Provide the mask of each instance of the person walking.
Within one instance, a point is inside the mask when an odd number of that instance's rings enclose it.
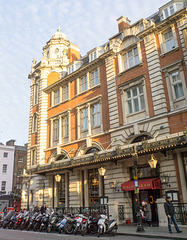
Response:
[[[42,214],[45,213],[46,213],[46,208],[47,210],[46,204],[45,202],[41,208],[41,210],[40,210]]]
[[[149,226],[150,228],[151,226],[152,220],[152,216],[151,207],[149,203],[145,201],[143,201],[142,204],[143,209],[144,213],[144,215],[145,219]]]
[[[166,198],[166,202],[164,203],[164,207],[166,215],[168,219],[168,225],[169,233],[173,234],[172,233],[171,224],[173,221],[176,230],[178,234],[179,233],[183,233],[182,232],[179,228],[176,221],[174,211],[174,207],[170,196],[167,196]]]
[[[34,213],[37,212],[39,212],[39,207],[38,202],[34,208]]]

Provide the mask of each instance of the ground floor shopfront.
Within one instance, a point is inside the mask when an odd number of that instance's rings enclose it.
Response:
[[[27,191],[23,189],[22,198],[22,207],[26,207],[27,203],[31,206],[37,203],[41,206],[45,201],[50,208],[66,208],[70,207],[75,208],[96,208],[102,204],[107,205],[110,215],[122,222],[127,220],[136,221],[136,216],[135,211],[137,203],[136,196],[133,189],[123,188],[124,183],[133,182],[134,174],[134,143],[130,146],[107,150],[96,154],[92,153],[80,159],[68,160],[63,160],[57,161],[52,164],[48,164],[35,168],[31,168],[30,171],[33,182]],[[187,202],[186,179],[186,154],[187,150],[185,144],[181,144],[187,138],[183,137],[175,141],[175,149],[171,146],[169,140],[161,148],[153,150],[153,140],[151,143],[152,150],[149,151],[149,146],[148,144],[145,152],[140,144],[136,144],[138,153],[137,163],[139,184],[145,183],[142,188],[140,187],[139,197],[141,202],[142,200],[149,201],[151,205],[153,220],[156,223],[158,219],[156,203],[159,199],[164,198],[167,194],[172,196],[173,200],[177,202]],[[151,169],[148,162],[151,158],[151,153],[158,160],[156,169]],[[98,173],[101,167],[106,170],[103,177]],[[29,191],[29,198],[27,194]],[[155,186],[155,180],[157,183]]]

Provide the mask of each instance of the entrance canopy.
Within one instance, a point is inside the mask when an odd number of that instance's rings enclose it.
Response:
[[[161,189],[161,183],[159,178],[150,178],[146,179],[140,179],[138,180],[139,190],[154,189]],[[121,187],[122,191],[133,191],[135,189],[134,186],[134,180],[130,180],[126,182],[125,181],[122,185],[121,183]]]

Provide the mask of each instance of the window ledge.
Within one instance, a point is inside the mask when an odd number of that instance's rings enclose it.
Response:
[[[171,53],[171,52],[178,51],[179,50],[179,46],[178,46],[174,48],[169,51],[165,52],[161,54],[160,53],[160,57],[163,57]]]
[[[185,100],[185,99],[184,95],[183,97],[177,99],[172,102],[175,103]]]
[[[69,99],[65,99],[67,100],[64,100],[57,104],[50,107],[49,110],[54,109],[52,108],[58,107],[58,106],[67,102],[71,100]]]
[[[89,88],[89,89],[86,90],[77,94],[76,93],[76,97],[86,93],[90,91],[91,90],[95,90],[93,89],[97,88],[101,86],[101,83],[99,83],[99,84]]]
[[[129,118],[127,117],[131,117],[137,115],[141,113],[146,112],[145,108],[144,110],[139,111],[134,113],[129,114],[128,113],[126,117]]]
[[[140,63],[130,68],[129,68],[126,70],[119,73],[118,76],[120,76],[125,73],[134,69],[143,65],[143,62],[140,62]]]

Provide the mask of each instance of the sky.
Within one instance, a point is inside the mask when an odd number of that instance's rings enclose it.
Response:
[[[12,139],[16,140],[15,145],[23,145],[28,142],[29,105],[30,97],[30,82],[28,75],[31,69],[32,61],[34,56],[39,63],[42,56],[42,48],[55,32],[59,26],[70,41],[78,45],[82,56],[95,47],[97,47],[107,42],[109,38],[118,33],[117,19],[121,16],[125,16],[129,18],[132,24],[142,18],[146,18],[158,11],[158,9],[170,0],[7,0],[0,0],[0,142],[5,144],[8,140]]]

